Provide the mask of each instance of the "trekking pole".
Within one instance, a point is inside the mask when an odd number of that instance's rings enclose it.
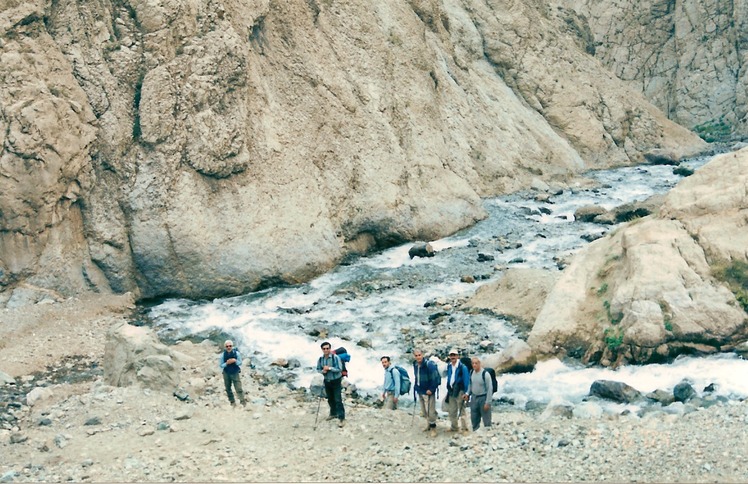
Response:
[[[414,407],[412,416],[412,420],[411,424],[412,426],[415,420],[416,408],[416,401],[414,398],[414,403],[413,407]]]
[[[316,431],[317,424],[319,413],[321,401],[323,399],[319,398],[318,399],[318,406],[315,418],[315,422],[314,425],[313,430]]]

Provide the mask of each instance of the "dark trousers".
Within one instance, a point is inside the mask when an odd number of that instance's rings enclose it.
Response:
[[[331,380],[325,380],[324,383],[328,404],[330,408],[330,415],[338,418],[341,420],[345,420],[345,412],[342,400],[342,378]]]

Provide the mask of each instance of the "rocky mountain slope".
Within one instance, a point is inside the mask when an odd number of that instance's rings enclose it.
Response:
[[[708,0],[621,2],[563,1],[557,3],[580,16],[570,19],[569,27],[583,33],[588,50],[603,62],[621,79],[629,82],[672,119],[703,134],[707,138],[732,137],[745,138],[748,134],[748,123],[746,103],[748,70],[748,45],[744,34],[748,20],[748,7],[745,3],[726,0]]]
[[[0,7],[0,302],[11,307],[90,292],[132,292],[138,299],[170,295],[198,298],[242,293],[268,285],[305,280],[334,266],[347,255],[410,240],[439,238],[484,217],[479,198],[525,187],[535,178],[561,178],[588,169],[640,162],[647,150],[664,149],[677,158],[704,148],[702,140],[674,123],[586,52],[584,38],[568,27],[569,14],[539,1],[456,2],[428,0],[403,2],[271,1],[104,0],[95,2],[5,0]]]

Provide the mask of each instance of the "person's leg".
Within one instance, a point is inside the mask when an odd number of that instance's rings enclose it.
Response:
[[[467,418],[467,414],[466,403],[464,399],[465,392],[460,392],[459,398],[459,402],[458,413],[460,422],[460,426],[463,431],[468,431]]]
[[[425,418],[427,420],[427,424],[424,430],[428,431],[430,428],[428,417],[427,399],[428,395],[419,394],[419,399],[421,411],[421,416]]]
[[[241,373],[237,373],[232,376],[232,380],[234,385],[234,389],[239,397],[239,400],[242,405],[246,405],[246,401],[244,395],[241,379]]]
[[[488,402],[489,406],[488,410],[483,410],[483,423],[484,427],[491,427],[492,423],[492,405],[491,407],[492,400],[488,400],[488,396],[484,403],[484,404]]]
[[[447,395],[447,409],[450,421],[450,430],[454,431],[458,431],[458,421],[457,423],[458,415],[459,403],[457,395]]]
[[[384,408],[387,410],[394,410],[396,409],[396,405],[394,401],[394,394],[390,392],[386,392],[385,397],[384,404]]]
[[[480,410],[480,406],[477,401],[482,399],[474,397],[470,403],[470,414],[471,418],[472,430],[475,431],[479,428],[481,416]]]
[[[428,396],[428,419],[429,423],[432,428],[436,426],[437,415],[436,408],[436,396],[433,394]]]
[[[232,382],[231,377],[232,376],[225,372],[223,372],[223,377],[226,393],[228,397],[230,403],[233,405],[235,404],[235,400],[234,395],[231,388]]]
[[[341,420],[345,420],[345,411],[344,406],[342,400],[342,378],[332,381],[333,392],[335,400],[335,415]]]
[[[335,418],[336,414],[334,388],[331,381],[325,380],[324,383],[329,409],[329,414],[328,419]]]

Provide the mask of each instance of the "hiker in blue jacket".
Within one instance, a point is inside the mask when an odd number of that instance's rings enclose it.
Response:
[[[449,351],[449,363],[447,367],[447,394],[445,401],[450,420],[450,431],[454,432],[458,432],[458,416],[462,432],[468,432],[467,421],[466,403],[464,397],[469,392],[470,380],[469,370],[459,359],[458,349],[454,348]]]
[[[231,406],[235,407],[235,398],[232,389],[232,384],[237,394],[242,405],[246,407],[246,402],[241,381],[241,370],[242,360],[241,356],[231,340],[227,340],[224,344],[224,348],[219,359],[219,365],[222,371],[225,388]]]
[[[317,365],[317,371],[323,374],[324,378],[324,385],[327,397],[330,413],[326,420],[339,418],[338,427],[344,427],[345,411],[342,400],[342,363],[339,356],[331,352],[331,344],[326,341],[321,344],[323,354],[319,359]]]
[[[397,406],[401,383],[401,377],[400,372],[391,365],[391,361],[389,356],[381,356],[381,362],[384,369],[384,381],[382,399],[384,402],[384,408],[390,410],[396,410]]]
[[[438,369],[434,362],[424,360],[423,351],[419,349],[415,349],[413,353],[415,361],[413,365],[414,375],[414,397],[417,395],[420,401],[421,411],[421,415],[426,418],[428,423],[424,431],[430,431],[432,436],[436,436],[436,421],[437,417],[436,408],[436,392],[440,382],[440,377]]]

